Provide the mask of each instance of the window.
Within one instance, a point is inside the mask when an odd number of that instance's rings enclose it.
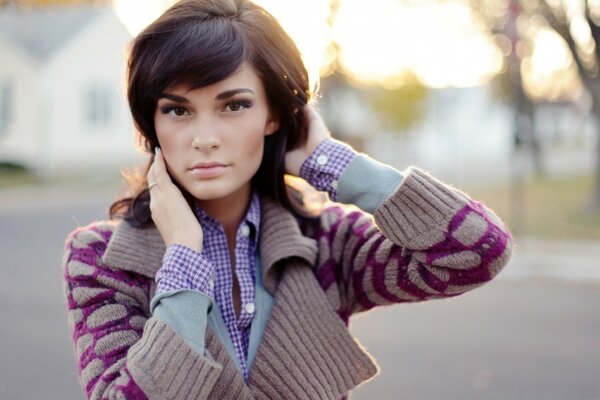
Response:
[[[7,134],[11,124],[13,116],[13,88],[10,82],[6,81],[0,81],[0,136]]]
[[[84,93],[85,114],[85,118],[88,124],[92,126],[103,127],[108,125],[112,122],[114,115],[114,105],[111,101],[111,92],[107,86],[96,84],[87,88]]]

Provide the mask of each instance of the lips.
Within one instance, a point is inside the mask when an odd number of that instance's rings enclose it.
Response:
[[[213,162],[211,163],[198,163],[196,164],[188,170],[192,176],[197,178],[204,179],[214,178],[220,176],[230,165]]]

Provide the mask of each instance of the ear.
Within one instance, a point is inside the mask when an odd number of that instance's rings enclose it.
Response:
[[[279,116],[271,111],[270,110],[269,115],[267,122],[265,126],[265,131],[264,135],[267,136],[274,134],[279,128],[280,126],[280,120]]]

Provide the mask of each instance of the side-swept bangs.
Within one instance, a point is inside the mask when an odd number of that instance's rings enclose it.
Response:
[[[155,110],[159,98],[169,87],[180,84],[187,85],[190,90],[204,87],[225,79],[236,72],[246,62],[252,66],[263,82],[272,115],[279,120],[279,130],[265,138],[263,158],[258,170],[252,179],[252,185],[261,196],[271,198],[288,209],[295,210],[285,182],[285,153],[306,140],[306,130],[303,109],[311,97],[307,73],[298,48],[272,15],[250,0],[180,0],[134,39],[130,48],[127,70],[127,96],[141,147],[152,155],[143,173],[129,179],[130,195],[113,203],[110,213],[112,218],[120,215],[142,225],[151,222],[149,215],[149,197],[145,176],[153,159],[153,148],[158,145],[154,123]],[[189,202],[194,201],[181,187]]]
[[[130,65],[128,95],[133,118],[139,130],[156,142],[156,136],[153,120],[156,105],[159,97],[169,87],[181,84],[188,85],[190,89],[201,88],[222,80],[236,72],[245,61],[252,58],[252,51],[247,40],[234,25],[236,23],[228,18],[209,18],[201,21],[195,16],[187,20],[161,21],[163,26],[149,27],[146,31],[152,31],[151,35],[141,35],[136,39],[137,45],[133,45],[130,60],[136,59],[135,65]],[[147,151],[152,151],[147,140],[143,144]]]

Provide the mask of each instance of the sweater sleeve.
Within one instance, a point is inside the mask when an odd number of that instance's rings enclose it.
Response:
[[[187,344],[185,340],[171,329],[168,324],[150,314],[148,296],[152,282],[150,278],[126,271],[109,269],[101,260],[112,233],[112,225],[108,223],[98,223],[74,231],[67,239],[64,258],[64,290],[66,297],[69,325],[74,345],[80,383],[89,399],[160,399],[207,398],[223,368],[207,355],[201,355]]]
[[[439,181],[424,171],[413,167],[404,171],[401,183],[388,197],[381,200],[372,215],[351,206],[334,205],[325,210],[321,218],[321,231],[318,236],[320,258],[317,269],[317,276],[331,301],[336,305],[342,318],[380,305],[404,302],[412,302],[456,296],[481,285],[495,277],[509,260],[512,249],[512,240],[509,231],[493,212],[460,191]],[[381,194],[371,193],[374,198]]]

